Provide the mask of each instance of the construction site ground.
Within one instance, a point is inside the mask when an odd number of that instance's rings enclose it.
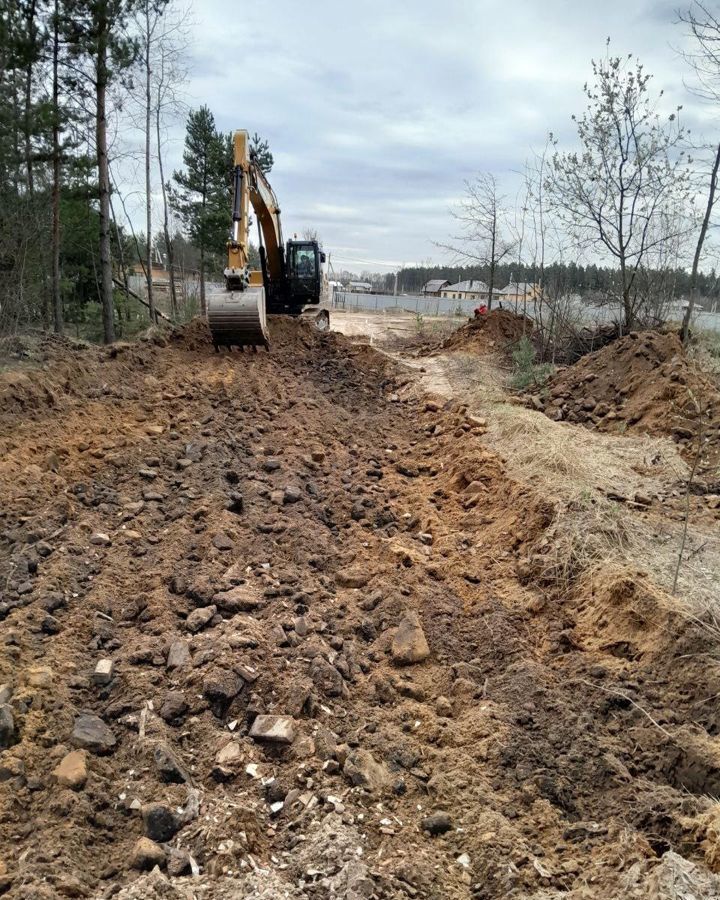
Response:
[[[271,320],[272,352],[214,354],[204,322],[106,349],[46,338],[8,340],[0,349],[0,892],[13,900],[65,897],[187,900],[245,898],[425,898],[457,900],[720,897],[720,668],[718,509],[707,494],[691,498],[686,557],[675,596],[670,594],[684,524],[688,462],[670,437],[603,433],[529,409],[508,391],[504,349],[405,351],[430,325],[398,314],[388,342],[383,315],[332,314],[337,333],[319,334],[306,323]]]

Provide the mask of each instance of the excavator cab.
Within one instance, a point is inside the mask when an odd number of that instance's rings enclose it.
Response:
[[[325,254],[320,250],[317,241],[303,241],[291,240],[287,242],[286,253],[287,276],[291,301],[293,306],[301,307],[308,304],[318,304],[320,300],[322,272],[321,265],[325,260]]]

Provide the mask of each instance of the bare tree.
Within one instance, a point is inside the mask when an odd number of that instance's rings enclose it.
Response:
[[[694,2],[687,11],[679,15],[680,22],[686,25],[693,40],[692,48],[683,54],[696,76],[696,81],[691,87],[692,91],[715,106],[720,102],[720,18],[702,2]],[[704,212],[699,231],[692,264],[689,300],[683,317],[682,330],[683,343],[687,342],[690,324],[697,297],[698,270],[715,203],[720,162],[720,143],[717,144],[711,170]]]
[[[146,293],[151,320],[157,320],[156,301],[152,271],[153,265],[153,214],[154,208],[153,185],[154,176],[159,179],[162,201],[162,234],[169,275],[171,312],[176,315],[178,307],[164,161],[169,126],[185,115],[186,109],[181,94],[188,77],[186,63],[189,40],[189,9],[170,0],[160,3],[155,0],[139,0],[133,19],[132,32],[136,37],[140,48],[136,64],[137,78],[129,90],[131,103],[138,113],[134,117],[143,138],[145,244],[141,260],[146,286]]]
[[[690,192],[687,158],[681,146],[686,134],[678,122],[678,110],[662,119],[655,109],[660,98],[651,99],[649,92],[650,75],[629,56],[625,59],[609,56],[599,62],[593,61],[594,83],[584,87],[588,102],[586,112],[576,120],[580,148],[578,152],[554,153],[547,184],[555,209],[578,242],[603,249],[616,260],[620,271],[619,294],[623,309],[625,327],[630,328],[639,320],[641,310],[637,289],[638,276],[652,251],[689,227],[686,218],[668,217],[666,212],[688,201]]]
[[[493,292],[495,288],[497,266],[512,253],[516,243],[511,234],[509,216],[505,205],[506,197],[500,194],[495,176],[489,173],[482,173],[473,180],[465,182],[465,195],[452,215],[460,224],[462,233],[454,239],[452,244],[436,243],[438,247],[452,253],[457,262],[475,263],[483,267],[488,273],[489,308],[492,308]]]
[[[163,234],[169,279],[171,312],[175,318],[178,314],[178,305],[174,246],[170,226],[170,207],[165,174],[164,157],[167,141],[167,132],[169,124],[186,115],[187,107],[182,92],[188,80],[187,58],[190,41],[190,13],[188,7],[174,7],[166,11],[154,48],[155,116],[157,162],[162,196]]]

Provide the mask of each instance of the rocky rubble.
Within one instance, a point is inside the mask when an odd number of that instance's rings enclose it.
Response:
[[[686,620],[668,620],[651,590],[619,584],[605,595],[553,597],[547,588],[518,580],[517,565],[548,525],[547,506],[506,476],[502,462],[481,445],[485,421],[470,421],[461,405],[434,406],[404,396],[402,375],[373,351],[283,320],[272,322],[272,354],[213,354],[201,322],[170,337],[167,346],[141,344],[57,354],[18,388],[0,392],[1,564],[7,574],[0,601],[0,893],[10,898],[422,898],[520,898],[591,890],[586,896],[614,896],[635,868],[648,878],[672,850],[702,868],[716,866],[714,707],[698,702],[720,690],[712,636]],[[646,710],[674,741],[668,743],[639,709]]]

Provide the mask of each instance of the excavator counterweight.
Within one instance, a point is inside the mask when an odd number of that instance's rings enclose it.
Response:
[[[248,131],[240,130],[233,134],[234,162],[233,179],[232,232],[227,244],[228,261],[224,271],[225,289],[212,291],[208,297],[208,321],[216,349],[222,346],[269,346],[267,314],[301,315],[308,306],[317,306],[321,300],[323,254],[316,240],[289,240],[284,247],[279,206],[272,188],[249,147]],[[261,272],[249,270],[249,216],[250,204],[255,212],[260,238]],[[318,318],[318,327],[329,328],[329,314],[325,310]]]

